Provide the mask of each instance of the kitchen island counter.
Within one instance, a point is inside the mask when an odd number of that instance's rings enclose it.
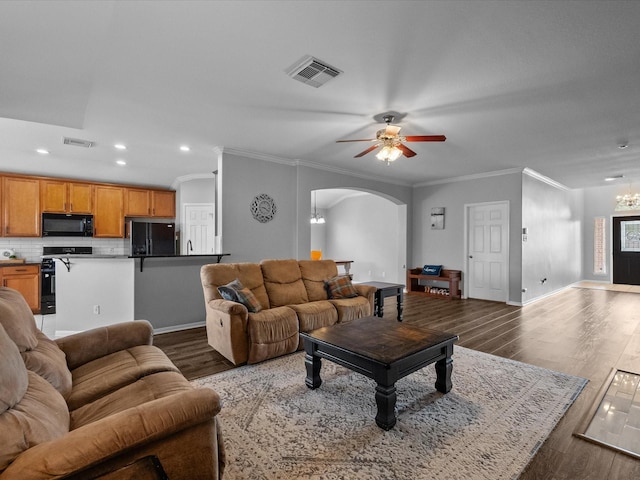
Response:
[[[49,255],[57,263],[56,276],[56,334],[63,335],[99,326],[137,319],[145,319],[151,322],[156,333],[190,328],[205,325],[204,300],[200,278],[200,268],[206,264],[220,262],[228,253],[201,255],[159,255],[146,257],[123,255],[95,255],[71,254]],[[154,258],[143,266],[135,264],[144,262],[144,258]]]
[[[142,272],[144,268],[144,263],[145,259],[150,258],[160,258],[164,259],[177,258],[182,258],[207,257],[212,257],[216,258],[216,263],[220,263],[224,256],[229,256],[229,253],[211,253],[209,254],[203,254],[181,255],[177,254],[151,255],[135,255],[129,256],[129,258],[140,259],[140,272]]]

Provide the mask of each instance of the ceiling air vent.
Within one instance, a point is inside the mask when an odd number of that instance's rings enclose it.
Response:
[[[319,60],[311,56],[307,55],[295,63],[284,71],[292,78],[301,82],[317,88],[325,84],[325,83],[343,73],[342,71],[329,65],[325,62]]]
[[[70,138],[68,137],[63,137],[63,143],[66,145],[76,146],[79,147],[90,148],[94,146],[94,142],[86,140]]]

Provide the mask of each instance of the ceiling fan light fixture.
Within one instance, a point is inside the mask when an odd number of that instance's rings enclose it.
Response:
[[[401,150],[395,146],[386,145],[376,154],[376,158],[387,163],[392,162],[398,159],[402,154]]]

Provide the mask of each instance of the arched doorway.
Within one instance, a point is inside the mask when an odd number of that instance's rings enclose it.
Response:
[[[323,258],[353,261],[350,271],[355,282],[374,281],[383,281],[393,283],[405,283],[407,250],[407,207],[379,194],[353,189],[342,189],[320,189],[312,191],[310,198],[311,213],[315,210],[327,220],[324,224],[310,224],[311,232],[310,250],[323,250]]]

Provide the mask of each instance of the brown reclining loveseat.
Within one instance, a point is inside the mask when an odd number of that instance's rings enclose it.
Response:
[[[372,315],[375,287],[353,284],[354,296],[347,298],[329,298],[326,282],[340,278],[334,260],[264,260],[259,263],[210,264],[200,268],[206,309],[206,325],[209,344],[234,364],[255,363],[302,349],[298,332],[307,331],[341,322]],[[250,292],[259,305],[254,313],[241,303],[223,299],[218,289],[237,280]]]

